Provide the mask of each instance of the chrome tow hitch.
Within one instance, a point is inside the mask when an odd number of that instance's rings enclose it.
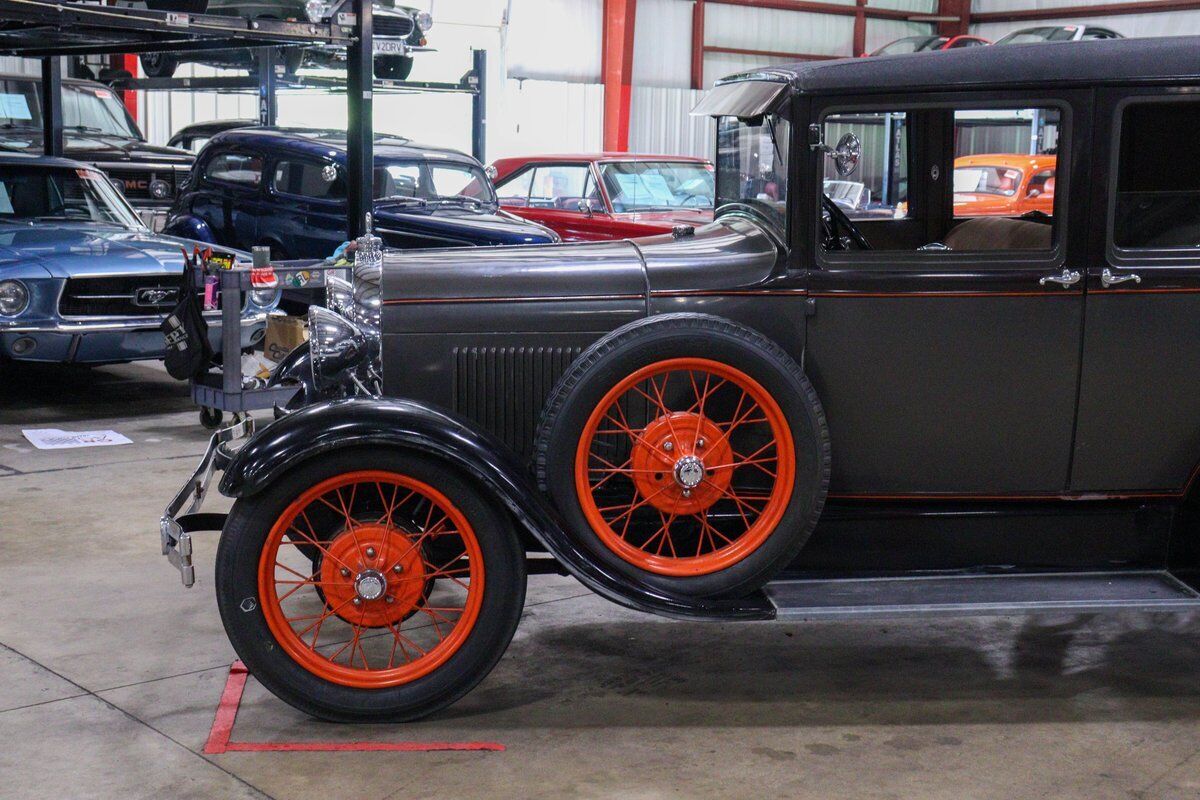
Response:
[[[254,420],[248,416],[235,416],[233,423],[216,432],[211,438],[203,457],[192,475],[167,506],[160,520],[161,552],[180,573],[183,585],[190,588],[196,583],[192,555],[192,539],[189,531],[207,529],[212,526],[197,518],[214,472],[225,469],[232,457],[226,446],[231,442],[248,437],[254,432]]]

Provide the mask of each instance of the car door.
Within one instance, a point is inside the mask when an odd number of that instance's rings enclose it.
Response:
[[[204,220],[217,237],[218,243],[249,250],[258,240],[259,217],[264,213],[264,200],[262,192],[264,157],[259,153],[236,149],[215,152],[205,163],[203,178],[205,189],[197,193],[192,203],[192,213]]]
[[[822,153],[812,153],[813,216],[819,216],[821,179],[861,180],[875,195],[897,201],[889,214],[851,212],[852,221],[875,249],[858,251],[843,236],[817,237],[810,286],[806,365],[826,411],[834,445],[831,496],[1056,496],[1067,490],[1083,319],[1083,238],[1073,233],[1087,229],[1084,203],[1070,202],[1066,171],[1060,174],[1056,208],[1048,224],[1001,217],[954,218],[954,158],[1030,145],[1031,133],[1066,165],[1073,151],[1087,152],[1086,128],[1071,121],[1089,111],[1088,96],[1036,94],[940,95],[917,101],[837,106],[832,101],[813,105],[828,144],[852,132],[864,143],[857,174],[840,175]],[[904,187],[899,196],[885,185]]]
[[[529,190],[524,207],[511,209],[525,218],[546,226],[557,232],[566,241],[591,241],[608,237],[598,232],[596,218],[601,217],[601,203],[593,201],[596,211],[586,213],[579,205],[597,194],[590,165],[586,163],[537,164],[531,171]],[[503,197],[500,203],[507,204]]]
[[[1114,89],[1100,91],[1097,112],[1098,143],[1092,167],[1095,176],[1092,257],[1089,265],[1082,375],[1072,483],[1074,491],[1182,492],[1200,459],[1200,265],[1200,166],[1190,155],[1200,120],[1198,86],[1178,89]]]
[[[280,156],[272,165],[269,192],[272,208],[271,223],[260,227],[260,237],[273,242],[273,246],[290,258],[323,258],[331,254],[345,239],[346,199],[344,171],[333,161],[294,156]]]

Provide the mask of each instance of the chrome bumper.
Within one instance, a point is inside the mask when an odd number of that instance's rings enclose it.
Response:
[[[195,524],[198,520],[191,516],[197,514],[204,501],[214,471],[225,469],[233,455],[225,446],[238,439],[249,437],[254,431],[254,420],[249,417],[242,417],[213,435],[199,464],[189,479],[166,507],[160,520],[160,533],[162,553],[180,573],[183,585],[189,588],[195,584],[195,574],[192,557],[192,542],[190,531],[208,529],[209,525]]]

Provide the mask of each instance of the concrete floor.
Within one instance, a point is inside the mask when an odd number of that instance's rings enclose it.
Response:
[[[213,538],[198,537],[198,587],[186,592],[158,550],[156,518],[206,443],[184,388],[153,367],[131,365],[93,370],[23,369],[0,374],[0,796],[7,798],[509,798],[949,798],[1200,798],[1200,618],[1136,615],[1039,619],[982,618],[933,622],[716,625],[668,622],[619,610],[566,578],[534,577],[524,620],[502,663],[473,694],[434,720],[407,726],[340,727],[308,720],[250,682],[233,737],[242,741],[490,740],[508,747],[499,753],[202,753],[233,654],[220,625],[212,592]],[[124,447],[35,452],[20,436],[20,427],[115,428],[135,441]]]

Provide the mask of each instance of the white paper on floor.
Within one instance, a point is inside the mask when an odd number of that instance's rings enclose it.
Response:
[[[132,440],[112,430],[74,432],[55,429],[23,429],[22,433],[26,439],[38,449],[44,450],[88,447],[109,446],[131,444]]]

